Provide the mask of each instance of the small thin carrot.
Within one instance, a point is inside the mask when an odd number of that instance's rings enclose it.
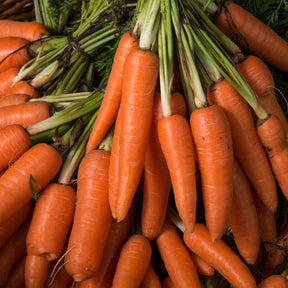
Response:
[[[50,117],[50,111],[49,107],[50,107],[48,103],[44,101],[39,101],[35,102],[29,102],[0,108],[0,129],[6,126],[14,124],[19,124],[25,128],[30,125],[35,124]]]
[[[153,267],[152,264],[150,264],[146,273],[139,287],[140,288],[152,288],[150,287],[157,288],[161,288],[161,284],[160,280]]]
[[[220,239],[214,244],[208,230],[206,226],[202,224],[196,223],[195,229],[193,233],[187,232],[189,231],[184,231],[184,241],[187,246],[196,254],[200,256],[218,271],[228,282],[236,288],[256,288],[256,282],[252,274],[248,268],[240,258],[234,253],[232,249],[228,246]]]
[[[110,159],[110,152],[101,150],[92,150],[83,157],[78,170],[77,183],[77,196],[75,212],[71,233],[69,239],[65,261],[65,267],[68,273],[73,277],[74,281],[79,282],[86,280],[91,277],[100,267],[104,249],[109,233],[112,221],[112,217],[109,205],[108,196],[108,171]]]
[[[32,98],[28,95],[24,94],[10,94],[12,95],[7,95],[0,98],[0,108],[3,107],[5,107],[13,105],[22,104],[27,102]]]
[[[203,259],[199,256],[191,251],[189,251],[193,262],[196,268],[196,269],[200,275],[209,276],[213,276],[215,273],[215,269]]]
[[[33,197],[32,192],[33,192],[34,196],[47,186],[49,182],[53,180],[60,168],[62,163],[61,155],[51,146],[45,143],[40,143],[33,146],[29,149],[11,166],[7,169],[0,179],[0,197],[2,200],[0,204],[0,226],[24,206]],[[33,186],[33,191],[30,191]]]
[[[288,281],[284,276],[280,275],[270,275],[270,276],[264,279],[257,287],[260,288],[288,288]]]
[[[31,86],[27,81],[23,80],[22,80],[18,82],[17,82],[9,88],[5,94],[7,95],[16,94],[24,94],[28,95],[32,98],[39,98],[40,96],[40,92]]]
[[[86,148],[86,153],[96,148],[104,137],[108,130],[116,119],[118,111],[120,106],[120,102],[121,98],[123,74],[125,62],[128,55],[133,49],[139,48],[139,39],[134,35],[130,32],[126,32],[121,38],[116,51],[111,71],[109,76],[107,85],[105,91],[104,97],[97,116],[94,126],[89,138]]]
[[[25,267],[26,255],[25,255],[15,264],[10,272],[5,285],[5,288],[10,288],[25,287]]]
[[[117,265],[115,274],[113,279],[112,288],[134,288],[139,287],[147,271],[151,261],[152,249],[150,243],[147,238],[140,234],[134,234],[128,238],[123,247],[121,251],[119,259]]]
[[[13,82],[13,78],[16,77],[20,69],[21,68],[13,67],[12,68],[5,70],[4,71],[0,73],[0,81],[1,79],[0,86],[0,97],[2,97],[4,96],[6,91],[12,86]]]
[[[176,287],[182,288],[187,287],[201,287],[197,271],[189,252],[187,248],[184,244],[178,233],[176,226],[167,218],[166,219],[161,232],[157,237],[155,241],[158,248],[168,274]]]
[[[41,193],[35,205],[32,218],[26,240],[27,252],[28,254],[37,255],[41,255],[47,258],[47,260],[51,261],[60,257],[63,251],[72,223],[74,214],[75,192],[73,188],[69,186],[56,183],[50,183]]]

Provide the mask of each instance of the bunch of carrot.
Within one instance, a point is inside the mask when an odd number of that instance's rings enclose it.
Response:
[[[273,53],[262,45],[260,55],[255,41],[245,50],[220,30],[222,13],[215,19],[216,4],[212,1],[176,0],[139,0],[126,5],[135,13],[128,30],[119,23],[110,24],[117,19],[115,6],[121,9],[121,1],[98,1],[99,14],[83,7],[82,17],[87,17],[88,30],[75,30],[73,36],[37,38],[44,32],[48,36],[51,32],[41,23],[24,23],[42,29],[33,39],[29,38],[4,56],[0,66],[17,52],[37,42],[39,55],[29,56],[19,64],[5,67],[0,71],[9,83],[3,85],[0,104],[0,287],[124,287],[235,287],[288,287],[287,272],[287,229],[288,177],[288,122],[274,92],[274,80],[266,60],[282,71],[286,71],[284,59],[279,67],[275,57],[287,52],[288,43],[265,26],[266,35],[281,43]],[[84,91],[73,85],[94,65],[100,65],[97,56],[91,64],[90,57],[99,50],[84,50],[94,44],[100,48],[120,34],[108,79],[101,75],[94,83],[102,83],[98,88]],[[237,21],[237,10],[242,13],[247,12],[231,2],[225,3],[223,10],[247,42],[251,42],[243,24]],[[19,92],[11,97],[9,90],[21,82],[30,83],[39,88],[36,95]],[[115,17],[109,24],[89,27],[88,15],[98,18],[109,15]],[[253,32],[262,31],[263,23],[248,13],[245,22],[255,23]],[[87,31],[102,38],[104,30],[111,36],[95,42],[88,36]],[[36,113],[38,104],[47,110]],[[58,47],[62,58],[54,58]],[[23,116],[16,117],[20,108],[23,107]],[[61,73],[67,68],[67,77],[61,78]],[[65,52],[71,57],[65,62]],[[11,27],[21,23],[9,22]],[[25,25],[24,32],[32,31]],[[84,52],[82,59],[75,58]],[[42,76],[38,83],[36,75]]]

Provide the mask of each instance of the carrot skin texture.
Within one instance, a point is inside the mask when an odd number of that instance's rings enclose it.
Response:
[[[150,264],[146,273],[139,287],[140,288],[152,288],[150,287],[157,288],[161,288],[161,283],[158,276],[155,271],[152,265],[153,264]]]
[[[279,70],[283,72],[288,72],[288,61],[286,56],[288,52],[288,43],[269,27],[262,22],[253,15],[243,8],[235,3],[228,1],[226,1],[215,21],[216,26],[226,34],[230,38],[241,46],[248,50],[248,54],[254,54],[271,64]]]
[[[209,89],[208,98],[210,103],[214,103],[220,106],[226,114],[230,124],[231,128],[234,152],[236,157],[248,178],[262,200],[269,209],[274,212],[278,205],[278,200],[275,180],[267,156],[257,133],[253,118],[248,105],[242,97],[227,80],[223,80]]]
[[[220,238],[217,243],[213,243],[212,239],[208,230],[204,224],[196,223],[195,229],[193,233],[189,233],[188,231],[184,231],[184,241],[188,248],[196,254],[203,258],[208,263],[216,269],[231,284],[236,288],[249,288],[256,287],[256,282],[253,276],[248,268],[242,261],[233,251],[230,247],[225,244]]]
[[[215,273],[215,269],[203,259],[191,251],[189,251],[190,253],[190,255],[198,273],[201,275],[208,276],[213,276]]]
[[[0,72],[0,81],[1,79],[0,86],[0,98],[4,96],[6,91],[12,86],[13,82],[13,78],[16,77],[20,69],[16,67],[12,67],[12,68],[5,70],[2,72]]]
[[[109,77],[103,100],[101,105],[92,131],[89,138],[86,149],[86,153],[96,148],[107,132],[115,120],[119,109],[121,100],[122,84],[124,67],[126,59],[129,53],[133,50],[139,48],[139,40],[134,37],[130,32],[126,32],[121,38],[119,43],[114,57],[114,61],[112,67]]]
[[[34,189],[37,193],[46,187],[51,180],[55,177],[61,166],[62,162],[61,155],[51,146],[45,143],[40,143],[33,146],[29,149],[11,166],[7,169],[0,179],[0,199],[6,199],[0,202],[0,226],[32,199],[32,194],[29,188],[29,179],[31,174],[38,182],[40,187],[34,183],[33,184]],[[17,182],[14,180],[17,179]]]
[[[147,238],[140,234],[134,234],[128,238],[123,247],[121,251],[113,281],[111,288],[135,288],[139,287],[147,271],[151,261],[152,249],[150,243]]]
[[[41,193],[36,203],[30,225],[26,240],[27,252],[29,254],[42,256],[46,257],[49,262],[60,257],[62,253],[73,221],[75,201],[75,192],[72,187],[55,183],[50,183]]]
[[[39,98],[41,93],[34,88],[27,82],[24,80],[20,80],[22,81],[17,82],[12,86],[11,86],[5,94],[5,95],[18,94],[24,94],[28,95],[32,98]]]
[[[78,182],[76,194],[76,202],[75,213],[67,249],[68,252],[65,257],[65,267],[68,273],[73,277],[74,281],[79,282],[86,280],[91,277],[100,267],[106,241],[108,237],[112,221],[112,217],[108,200],[108,170],[110,158],[110,152],[99,150],[92,150],[84,156],[81,161],[78,172]]]
[[[160,253],[168,274],[176,287],[178,288],[193,287],[201,287],[197,271],[189,252],[179,235],[177,230],[173,223],[168,219],[166,219],[161,232],[157,237],[155,241]]]
[[[49,104],[43,101],[37,102],[29,102],[21,104],[5,107],[0,108],[0,129],[4,127],[9,125],[16,124],[23,126],[25,128],[30,125],[35,124],[50,117]]]
[[[32,98],[28,95],[24,94],[10,94],[12,95],[7,95],[0,98],[0,108],[3,107],[5,107],[13,105],[22,104],[27,102]]]
[[[4,169],[8,167],[14,163],[23,153],[29,149],[31,144],[31,140],[25,129],[19,125],[10,125],[0,129],[0,170]]]
[[[258,286],[258,288],[288,288],[288,282],[286,278],[284,276],[280,275],[270,275],[270,276],[264,279]]]
[[[194,147],[189,124],[185,117],[184,116],[177,114],[161,119],[158,124],[158,135],[162,150],[166,160],[171,177],[176,206],[180,217],[185,225],[185,228],[192,232],[193,231],[196,219],[196,210],[197,196],[195,170],[195,158]]]
[[[18,288],[25,287],[25,267],[26,255],[16,263],[10,272],[5,285],[5,288]]]
[[[121,110],[121,125],[119,149],[120,149],[119,158],[119,187],[116,212],[118,221],[124,219],[129,209],[131,204],[141,177],[145,159],[145,153],[148,143],[152,116],[153,98],[158,78],[158,72],[159,61],[157,55],[151,52],[138,49],[134,49],[129,54],[125,63],[122,89]]]
[[[204,208],[205,212],[205,218],[208,230],[211,234],[213,241],[216,241],[222,237],[228,224],[232,207],[233,193],[233,177],[232,173],[233,153],[232,137],[229,122],[223,110],[218,105],[212,105],[205,108],[195,110],[191,113],[190,120],[190,125],[195,146],[196,156],[198,161],[201,178]]]
[[[162,280],[161,284],[161,288],[176,288],[176,287],[171,279],[169,275],[167,276]]]

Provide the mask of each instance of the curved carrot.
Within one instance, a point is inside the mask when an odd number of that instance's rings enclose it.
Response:
[[[255,188],[258,194],[267,207],[272,211],[275,211],[278,205],[278,200],[275,180],[269,162],[257,133],[253,118],[251,112],[247,103],[227,80],[223,80],[209,89],[208,97],[210,102],[219,105],[226,114],[230,124],[232,133],[234,153],[242,168],[251,183]]]
[[[215,273],[215,269],[203,259],[202,258],[191,251],[189,251],[193,262],[196,268],[196,269],[200,275],[209,276],[213,276]]]
[[[197,271],[188,250],[187,249],[179,235],[177,230],[173,223],[167,218],[166,219],[161,232],[157,237],[155,241],[158,248],[168,274],[176,287],[182,288],[189,287],[201,287]]]
[[[21,68],[16,67],[12,67],[12,68],[5,70],[1,72],[0,73],[0,97],[6,96],[5,95],[6,91],[12,86],[13,82],[13,78],[16,77],[20,69]]]
[[[4,38],[0,38],[0,72],[1,72],[10,68],[14,67],[19,68],[23,66],[24,64],[30,60],[30,57],[27,51],[27,46],[29,43],[29,41],[23,38],[19,37],[2,37]]]
[[[152,120],[149,142],[145,153],[144,176],[143,198],[141,214],[141,220],[142,234],[151,240],[155,238],[160,232],[166,216],[166,212],[171,186],[171,179],[165,158],[162,151],[158,136],[158,122],[164,117],[163,112],[160,92],[156,91],[154,98]],[[174,93],[171,98],[172,114],[180,114],[186,117],[187,110],[185,101],[183,95],[179,93]]]
[[[3,107],[5,107],[13,105],[22,104],[28,102],[29,98],[30,99],[32,98],[28,95],[24,94],[10,94],[12,95],[7,95],[0,98],[0,108]]]
[[[140,234],[134,234],[126,241],[121,251],[113,281],[111,288],[135,288],[139,287],[147,271],[151,261],[152,249],[150,243],[147,238]]]
[[[25,255],[16,263],[10,272],[5,285],[5,288],[12,288],[21,287],[25,287],[25,267],[26,255]]]
[[[148,143],[151,124],[153,102],[153,98],[158,78],[158,58],[156,54],[142,49],[134,49],[129,53],[125,63],[122,89],[121,110],[121,125],[119,149],[119,187],[116,212],[118,221],[124,219],[129,209],[136,191],[141,176],[145,158],[145,153]]]
[[[230,1],[225,1],[220,12],[215,21],[216,26],[221,29],[224,33],[234,41],[247,50],[248,50],[249,54],[254,54],[258,56],[274,66],[282,72],[288,72],[288,62],[286,56],[288,52],[288,43],[274,31],[242,7]]]
[[[139,48],[139,41],[131,32],[126,32],[121,38],[119,43],[114,57],[114,61],[112,67],[109,77],[103,100],[98,113],[94,126],[89,138],[86,148],[86,153],[96,148],[107,132],[115,120],[120,106],[121,95],[122,89],[122,83],[124,67],[126,59],[129,53],[134,49]]]
[[[32,98],[39,98],[40,96],[40,92],[38,91],[33,87],[26,81],[24,80],[20,80],[22,81],[17,82],[9,88],[5,94],[7,95],[16,94],[24,94],[28,95]]]
[[[74,219],[67,249],[67,253],[65,257],[65,267],[68,273],[73,277],[74,281],[79,282],[86,280],[94,274],[100,266],[105,244],[108,237],[112,221],[112,217],[108,200],[108,172],[110,157],[110,152],[99,150],[93,150],[87,153],[81,161],[78,172],[77,193],[77,198]]]
[[[258,288],[288,288],[288,281],[284,276],[280,275],[270,275],[270,276],[264,279],[258,286]]]
[[[228,282],[235,287],[240,288],[256,288],[256,282],[252,274],[246,265],[242,261],[233,251],[230,247],[225,244],[220,238],[217,243],[213,243],[212,239],[209,232],[207,228],[202,224],[196,223],[195,229],[193,233],[187,232],[189,231],[184,231],[184,242],[193,252],[201,257],[217,270]]]
[[[33,192],[36,194],[47,186],[50,181],[55,177],[61,166],[62,162],[61,155],[51,146],[45,143],[40,143],[33,146],[29,149],[11,166],[7,169],[0,179],[0,199],[2,199],[0,203],[0,225],[2,224],[23,207],[33,196],[29,186],[29,178],[31,181],[31,185],[35,191]],[[37,182],[35,184],[34,178]]]
[[[161,283],[158,276],[155,271],[152,265],[153,264],[150,264],[146,273],[139,287],[140,288],[152,288],[150,287],[157,288],[161,288]]]
[[[31,222],[27,236],[26,243],[28,254],[45,256],[50,261],[59,258],[62,253],[72,224],[74,213],[75,192],[72,187],[55,183],[51,183],[42,191],[35,205]]]
[[[233,149],[231,131],[229,123],[227,118],[220,106],[214,105],[194,110],[191,114],[190,119],[190,124],[193,138],[195,145],[196,156],[198,160],[199,169],[200,173],[206,224],[214,242],[221,238],[224,233],[229,221],[232,206],[233,194],[233,177],[232,173],[233,155]]]
[[[9,125],[16,124],[23,126],[25,128],[33,124],[37,123],[50,117],[50,111],[49,107],[50,107],[48,103],[43,101],[38,101],[36,102],[29,102],[0,108],[0,129],[4,127]]]
[[[177,114],[161,119],[158,124],[158,131],[159,139],[163,153],[165,157],[171,177],[176,206],[178,212],[187,230],[193,231],[196,219],[196,208],[197,196],[195,170],[195,159],[194,146],[188,121],[182,115]]]
[[[62,259],[60,262],[56,261],[55,265],[51,267],[51,265],[50,265],[48,273],[51,271],[52,271],[49,276],[49,278],[46,282],[44,287],[47,288],[59,288],[68,287],[69,283],[73,282],[72,280],[72,276],[68,274],[63,264],[64,264],[64,261]],[[53,271],[56,274],[52,275]]]
[[[31,144],[31,140],[27,132],[22,126],[15,124],[16,125],[11,125],[3,127],[0,131],[0,170],[6,168],[14,163],[23,153],[29,149]]]

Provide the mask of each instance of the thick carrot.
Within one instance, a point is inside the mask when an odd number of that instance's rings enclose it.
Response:
[[[26,241],[27,249],[27,254],[37,255],[41,255],[45,257],[50,261],[59,258],[63,251],[67,238],[68,234],[70,231],[74,215],[75,193],[74,189],[72,187],[55,183],[51,183],[42,191],[36,203],[33,214]]]
[[[126,241],[121,251],[112,285],[111,288],[135,288],[139,287],[147,271],[151,261],[152,249],[150,243],[147,238],[140,234],[134,234]]]
[[[49,278],[46,282],[44,287],[47,288],[59,288],[68,287],[69,284],[72,280],[72,276],[69,274],[67,272],[63,264],[64,264],[64,260],[60,261],[61,262],[56,261],[55,265],[51,267],[51,265],[50,263],[49,272],[54,270],[54,273],[56,274],[52,275],[52,272],[49,274]]]
[[[282,72],[288,72],[288,62],[286,56],[288,52],[288,43],[269,27],[262,22],[249,12],[239,5],[230,1],[226,1],[223,5],[220,13],[215,20],[215,24],[219,28],[229,37],[234,41],[247,50],[249,54],[254,54],[258,56],[274,66]]]
[[[108,200],[108,172],[110,157],[110,152],[99,150],[92,150],[82,159],[78,170],[77,195],[76,205],[74,219],[67,249],[67,253],[65,257],[65,267],[68,273],[73,277],[74,281],[79,282],[86,280],[91,277],[97,271],[100,266],[105,244],[108,237],[112,221],[112,217]]]
[[[277,116],[281,121],[284,127],[286,134],[288,138],[288,123],[285,115],[276,97],[275,92],[275,84],[272,73],[267,65],[258,57],[254,55],[248,55],[243,61],[237,64],[237,66],[240,72],[246,80],[249,85],[258,97],[262,106],[268,114],[272,114]]]
[[[4,127],[0,130],[0,170],[8,167],[14,163],[23,153],[29,149],[31,144],[31,140],[28,134],[22,126],[15,124],[16,125],[11,125]]]
[[[173,282],[169,275],[167,276],[162,280],[161,284],[161,288],[176,288],[176,287]]]
[[[25,128],[30,125],[35,124],[41,121],[50,117],[50,111],[49,107],[50,107],[48,103],[43,101],[38,101],[36,102],[29,102],[21,104],[14,105],[0,108],[0,129],[6,126],[14,124],[19,124]]]
[[[258,288],[288,288],[288,281],[284,276],[280,275],[270,275],[270,276],[264,279],[258,286]]]
[[[236,288],[245,288],[256,287],[256,282],[252,274],[248,268],[240,258],[234,253],[232,249],[228,246],[220,239],[214,244],[207,228],[202,224],[196,223],[195,229],[193,233],[187,232],[189,231],[184,231],[184,241],[187,246],[196,254],[200,256],[218,271],[231,285]]]
[[[141,49],[134,49],[129,54],[126,59],[124,70],[121,105],[121,125],[119,149],[119,187],[116,212],[118,221],[124,219],[129,209],[139,183],[145,159],[145,153],[148,143],[152,116],[153,98],[158,78],[158,59],[157,55],[149,51]]]
[[[150,287],[157,288],[161,288],[161,284],[160,280],[153,267],[152,264],[150,264],[146,273],[139,287],[140,288],[152,288]]]
[[[25,287],[28,288],[40,288],[44,287],[48,277],[48,273],[51,262],[48,261],[46,257],[42,256],[32,255],[28,254],[26,257],[25,268]]]
[[[152,120],[149,142],[145,154],[144,177],[143,198],[141,216],[141,226],[143,235],[150,239],[154,239],[160,232],[166,216],[166,212],[171,186],[171,179],[165,158],[161,148],[158,136],[158,122],[164,117],[162,107],[160,91],[156,91],[154,98]],[[185,101],[183,95],[179,93],[174,93],[171,98],[172,114],[180,114],[186,117],[187,110]]]
[[[16,77],[20,69],[21,68],[13,67],[12,68],[5,70],[4,71],[0,73],[0,81],[1,79],[0,86],[0,97],[4,96],[6,91],[12,86],[13,82],[13,78]]]
[[[215,273],[215,269],[203,259],[202,258],[191,251],[189,251],[190,253],[190,255],[198,273],[201,275],[208,276],[213,276]]]
[[[23,38],[19,37],[2,37],[4,38],[0,38],[0,72],[2,72],[7,69],[15,67],[15,68],[19,68],[24,65],[24,64],[30,60],[30,57],[27,51],[27,46],[29,43],[29,41]]]
[[[180,216],[186,227],[189,231],[193,231],[196,218],[196,208],[197,196],[195,170],[195,159],[194,146],[188,121],[182,115],[177,114],[161,119],[158,124],[158,131],[159,139],[163,153],[165,157],[171,177],[176,207]]]
[[[221,238],[224,233],[229,221],[232,206],[233,194],[233,177],[232,173],[233,155],[233,149],[231,131],[227,117],[219,105],[212,105],[206,107],[194,110],[191,114],[190,119],[190,125],[195,146],[196,156],[198,160],[199,169],[201,177],[201,182],[206,225],[214,242]]]
[[[223,109],[229,121],[231,127],[233,142],[233,147],[235,155],[245,173],[249,180],[255,188],[259,196],[271,211],[275,211],[278,205],[278,200],[275,180],[267,157],[264,149],[258,136],[252,115],[248,104],[227,80],[224,80],[209,88],[208,97],[209,101],[218,105]]]
[[[10,94],[12,95],[7,95],[0,98],[0,108],[3,107],[5,107],[13,105],[22,104],[27,102],[32,98],[28,95],[24,94]]]
[[[32,199],[32,193],[29,186],[29,180],[31,176],[37,181],[37,185],[32,179],[31,183],[34,189],[34,193],[37,193],[46,187],[51,180],[55,177],[61,166],[62,162],[61,155],[51,146],[45,143],[40,143],[33,146],[28,150],[11,166],[7,169],[0,179],[0,199],[2,199],[0,206],[0,226],[6,221]]]
[[[25,287],[25,267],[26,255],[25,255],[16,263],[10,272],[5,285],[5,288],[16,288]]]
[[[40,92],[38,91],[30,85],[27,81],[23,80],[17,82],[9,88],[5,94],[5,95],[18,94],[24,94],[28,95],[32,98],[39,98],[40,96]]]
[[[86,151],[88,152],[96,148],[107,132],[115,120],[120,106],[122,87],[123,74],[125,62],[128,55],[133,49],[139,48],[139,40],[130,32],[126,32],[121,38],[119,43],[114,57],[114,61],[112,67],[108,80],[103,100],[98,113],[93,129],[91,133],[86,147]]]
[[[256,208],[254,204],[253,196],[252,196],[249,183],[237,160],[238,159],[234,159],[233,168],[233,178],[234,194],[231,214],[230,223],[232,230],[235,242],[240,254],[247,263],[251,264],[255,264],[260,250],[260,235],[259,226]]]
[[[126,218],[120,222],[117,222],[114,218],[112,221],[111,228],[105,246],[102,259],[101,264],[99,268],[95,274],[89,279],[81,283],[81,288],[111,288],[113,279],[115,273],[117,264],[121,250],[124,244],[127,240],[132,232],[132,227],[135,214],[136,210],[136,206],[132,205],[132,206],[128,213]]]
[[[176,287],[182,288],[189,287],[201,287],[197,271],[189,252],[179,235],[177,230],[173,223],[167,218],[166,219],[161,232],[157,237],[155,241],[168,274]]]

